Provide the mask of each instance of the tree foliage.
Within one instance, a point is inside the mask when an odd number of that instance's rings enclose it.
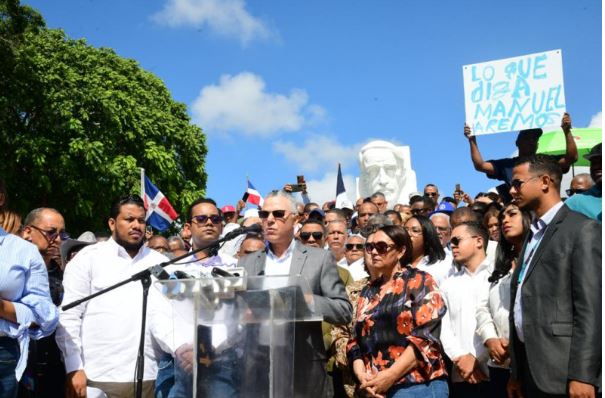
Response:
[[[23,214],[39,206],[55,207],[64,214],[68,229],[76,233],[85,230],[104,230],[111,200],[127,192],[140,193],[140,166],[182,215],[190,202],[203,194],[206,182],[204,163],[206,152],[205,138],[200,128],[191,123],[184,104],[175,102],[161,79],[142,69],[134,60],[124,59],[110,49],[92,47],[83,40],[71,40],[60,30],[45,28],[42,18],[30,7],[22,7],[14,0],[0,0],[0,53],[4,57],[0,67],[0,175],[5,179],[9,195],[9,205]]]

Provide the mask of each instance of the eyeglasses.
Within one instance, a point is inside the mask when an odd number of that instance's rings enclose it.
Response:
[[[418,227],[405,227],[406,232],[411,235],[418,236],[423,234],[422,228]]]
[[[259,218],[264,219],[268,219],[270,214],[273,215],[274,220],[275,219],[284,219],[288,211],[284,210],[275,210],[271,211],[262,210],[258,211],[259,217]]]
[[[534,179],[542,177],[540,176],[534,176],[524,181],[519,179],[515,179],[510,182],[511,187],[518,191],[521,187],[524,184]]]
[[[323,233],[321,232],[300,232],[300,239],[304,241],[308,241],[309,240],[311,236],[317,241],[322,239],[323,237]]]
[[[367,253],[371,253],[374,249],[376,250],[378,254],[383,255],[386,253],[396,245],[392,244],[389,244],[385,242],[367,242],[369,243],[365,243],[365,250]]]
[[[583,189],[567,189],[566,192],[567,196],[569,197],[574,195],[575,194],[583,193],[587,191]]]
[[[45,230],[34,225],[29,225],[29,227],[33,228],[40,232],[42,234],[49,244],[54,242],[59,236],[63,242],[64,241],[70,238],[70,234],[64,231],[58,231],[54,228],[50,230]]]
[[[453,246],[458,246],[462,240],[469,238],[474,238],[479,237],[476,235],[471,235],[473,236],[465,237],[455,237],[451,238],[450,243]]]
[[[354,249],[359,250],[363,250],[364,248],[364,244],[360,244],[362,243],[358,244],[346,244],[345,247],[347,251],[350,251]]]
[[[425,193],[424,196],[432,197],[436,197],[438,194],[434,192],[428,192],[430,193]]]
[[[209,215],[211,216],[205,215],[200,215],[192,217],[192,221],[196,222],[198,224],[206,224],[209,218],[213,225],[214,224],[220,224],[222,221],[222,217],[217,214],[213,215]]]

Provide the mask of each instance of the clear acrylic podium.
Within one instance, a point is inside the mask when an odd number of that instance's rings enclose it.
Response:
[[[160,281],[155,282],[169,303],[167,320],[172,322],[172,334],[168,345],[174,348],[175,364],[175,397],[245,398],[284,397],[294,396],[294,342],[296,322],[322,321],[314,312],[313,295],[305,278],[298,276],[257,276],[233,278],[206,278]]]

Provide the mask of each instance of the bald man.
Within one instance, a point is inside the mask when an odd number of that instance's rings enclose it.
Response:
[[[577,193],[582,193],[588,191],[594,185],[589,173],[582,173],[575,175],[570,184],[570,188],[566,192],[569,198],[570,197]]]

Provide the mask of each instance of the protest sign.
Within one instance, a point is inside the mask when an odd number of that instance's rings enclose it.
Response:
[[[559,125],[566,108],[564,91],[562,65],[562,50],[555,50],[546,52],[463,66],[466,120],[476,135],[513,131],[532,128],[547,128]]]

